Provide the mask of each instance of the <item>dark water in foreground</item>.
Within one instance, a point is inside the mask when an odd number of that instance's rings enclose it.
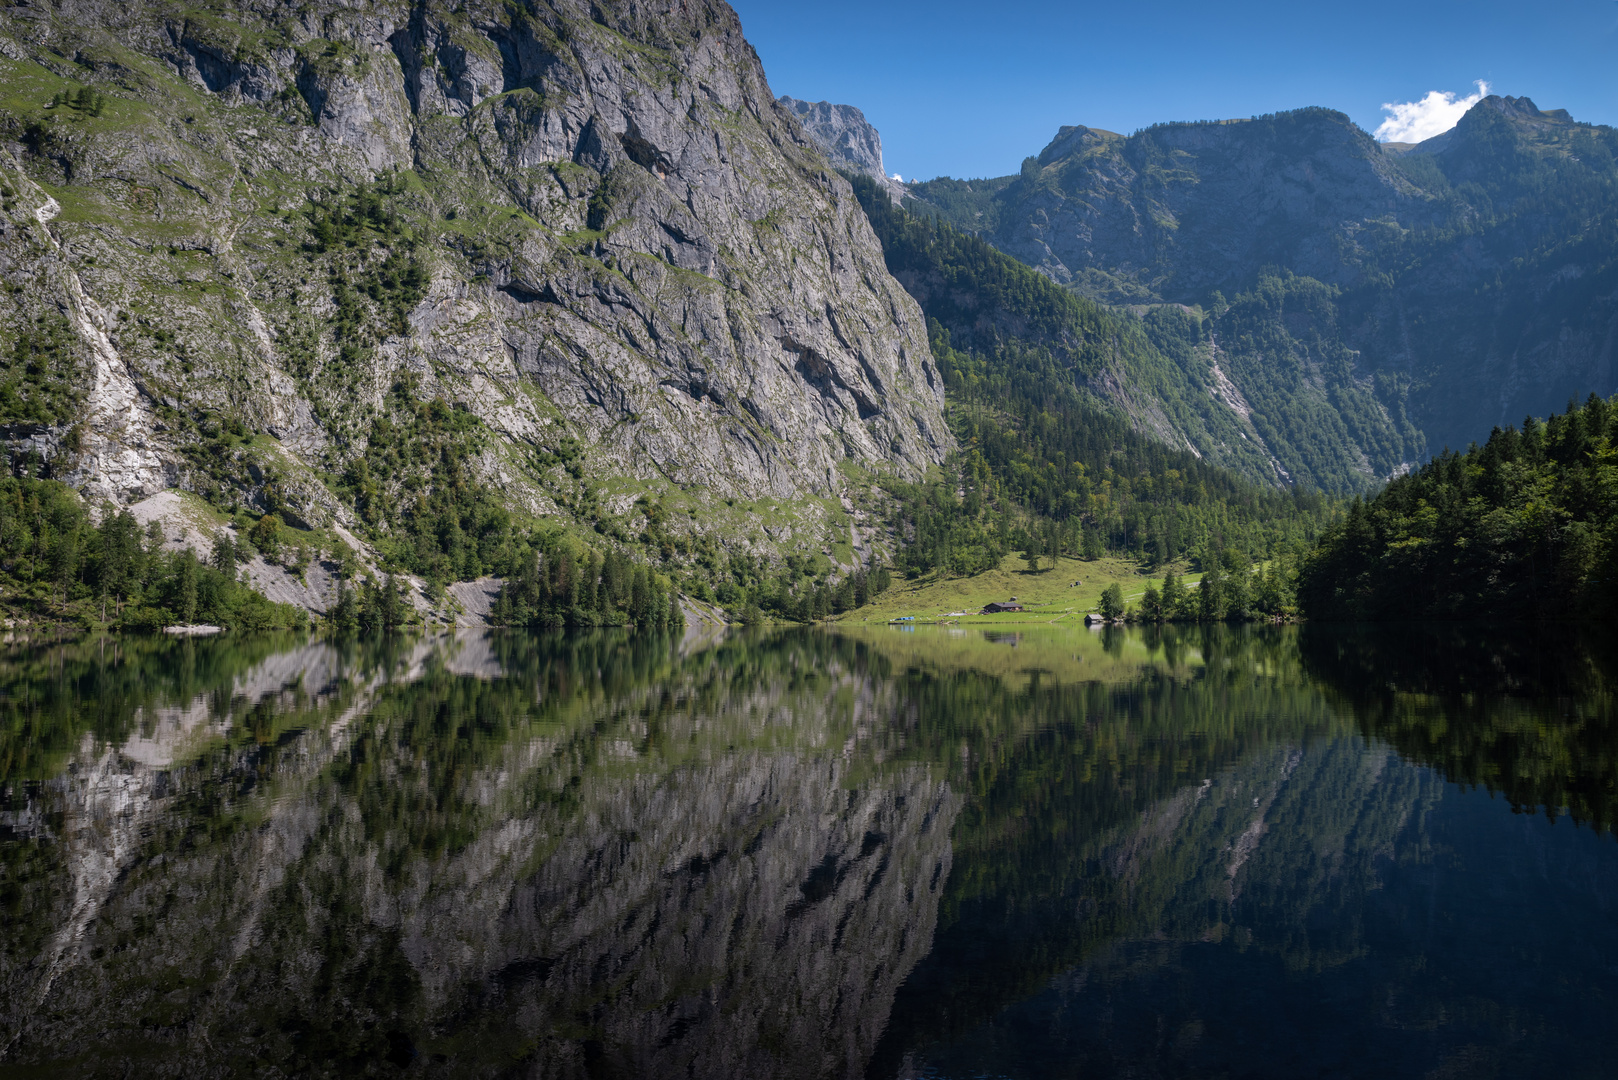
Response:
[[[710,642],[504,635],[340,648],[294,640],[82,643],[0,656],[0,1076],[391,1075],[585,1077],[1596,1077],[1618,1070],[1618,723],[1614,650],[1605,642],[1503,629],[979,633],[881,628],[849,634],[795,632]]]

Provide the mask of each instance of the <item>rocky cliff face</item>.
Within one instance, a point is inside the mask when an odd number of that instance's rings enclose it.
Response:
[[[812,103],[785,96],[777,101],[797,116],[805,131],[823,151],[834,166],[872,177],[898,203],[906,191],[904,185],[886,174],[880,136],[876,128],[867,121],[862,111],[854,106],[824,102]]]
[[[0,11],[1,267],[10,288],[0,306],[0,352],[10,357],[0,407],[14,456],[31,453],[91,497],[126,502],[178,485],[229,505],[279,505],[299,519],[389,533],[390,520],[359,511],[365,499],[339,482],[367,446],[437,400],[463,438],[457,463],[516,509],[634,533],[638,497],[670,495],[688,505],[692,530],[805,541],[833,529],[824,500],[850,496],[846,470],[916,476],[951,445],[919,311],[887,273],[863,213],[788,109],[777,106],[735,15],[725,4],[588,4],[270,4],[214,13],[169,3],[20,5]],[[433,481],[402,466],[369,482],[375,506],[406,501]],[[773,522],[751,500],[775,500]]]
[[[1561,411],[1572,398],[1618,393],[1618,168],[1618,129],[1575,122],[1562,110],[1542,111],[1528,98],[1490,97],[1479,103],[1452,130],[1413,148],[1399,163],[1445,209],[1441,224],[1427,233],[1388,242],[1377,269],[1388,276],[1369,279],[1344,297],[1347,342],[1362,353],[1365,366],[1410,382],[1411,411],[1426,430],[1431,448],[1460,447],[1487,437],[1490,428]]]

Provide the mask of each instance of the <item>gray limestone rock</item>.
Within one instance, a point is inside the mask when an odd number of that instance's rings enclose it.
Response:
[[[521,9],[499,4],[262,4],[225,22],[156,0],[81,3],[0,10],[0,75],[24,105],[0,111],[7,195],[0,219],[0,268],[19,286],[0,300],[0,339],[49,311],[66,311],[83,340],[84,412],[34,437],[62,476],[89,496],[129,503],[170,485],[260,506],[272,480],[292,515],[361,529],[353,501],[334,484],[405,395],[467,411],[486,434],[470,464],[515,510],[633,531],[636,496],[678,493],[698,508],[682,526],[753,550],[772,526],[757,499],[800,523],[798,544],[848,529],[824,508],[848,493],[848,475],[918,477],[952,447],[920,310],[893,278],[856,199],[771,91],[734,13],[720,0],[661,8],[558,0]],[[318,239],[317,219],[372,191],[382,209],[331,243]],[[208,430],[237,422],[257,437],[220,462],[199,451]],[[47,105],[80,85],[104,96],[103,110]],[[424,284],[395,310],[404,265],[418,267]],[[553,462],[562,446],[581,446],[580,470],[567,476]],[[410,476],[378,477],[392,499],[409,500]],[[601,525],[602,506],[628,520]]]
[[[1542,110],[1529,98],[1488,96],[1472,107],[1451,130],[1419,144],[1379,144],[1338,111],[1310,108],[1245,119],[1154,125],[1127,136],[1083,126],[1065,127],[1014,176],[967,182],[946,179],[912,186],[912,195],[1027,264],[1094,300],[1143,312],[1165,302],[1219,309],[1216,290],[1229,300],[1260,293],[1259,280],[1287,273],[1324,282],[1335,316],[1320,324],[1301,301],[1272,314],[1270,340],[1220,331],[1222,351],[1247,352],[1246,372],[1226,363],[1225,373],[1273,428],[1291,426],[1310,439],[1296,403],[1281,408],[1273,389],[1335,352],[1340,384],[1356,404],[1330,405],[1376,467],[1353,470],[1380,482],[1433,452],[1486,438],[1491,428],[1563,410],[1569,400],[1618,390],[1618,281],[1604,236],[1618,202],[1618,129],[1576,121],[1564,110]],[[1310,374],[1322,391],[1332,377]]]
[[[1365,230],[1393,213],[1417,226],[1435,218],[1430,199],[1399,170],[1372,139],[1341,114],[1326,109],[1308,109],[1245,121],[1160,125],[1130,137],[1082,126],[1066,127],[1022,171],[992,239],[997,246],[1064,283],[1083,284],[1086,272],[1098,272],[1137,285],[1164,299],[1198,301],[1215,287],[1234,292],[1266,265],[1277,265],[1339,286],[1354,281],[1364,261]]]

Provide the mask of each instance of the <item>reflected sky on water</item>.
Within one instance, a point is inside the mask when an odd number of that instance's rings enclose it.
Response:
[[[742,633],[722,638],[491,634],[337,645],[300,639],[98,640],[12,650],[0,667],[0,1076],[431,1075],[570,1077],[978,1077],[1607,1076],[1618,971],[1618,751],[1611,642],[1519,628],[1177,628],[992,632],[924,626]]]

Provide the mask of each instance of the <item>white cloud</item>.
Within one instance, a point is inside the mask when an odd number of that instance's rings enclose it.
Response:
[[[1451,92],[1431,91],[1418,101],[1402,103],[1384,103],[1381,109],[1390,114],[1375,131],[1374,136],[1378,141],[1410,143],[1420,142],[1444,132],[1455,126],[1463,115],[1489,93],[1489,85],[1480,79],[1475,84],[1478,92],[1462,98]]]

